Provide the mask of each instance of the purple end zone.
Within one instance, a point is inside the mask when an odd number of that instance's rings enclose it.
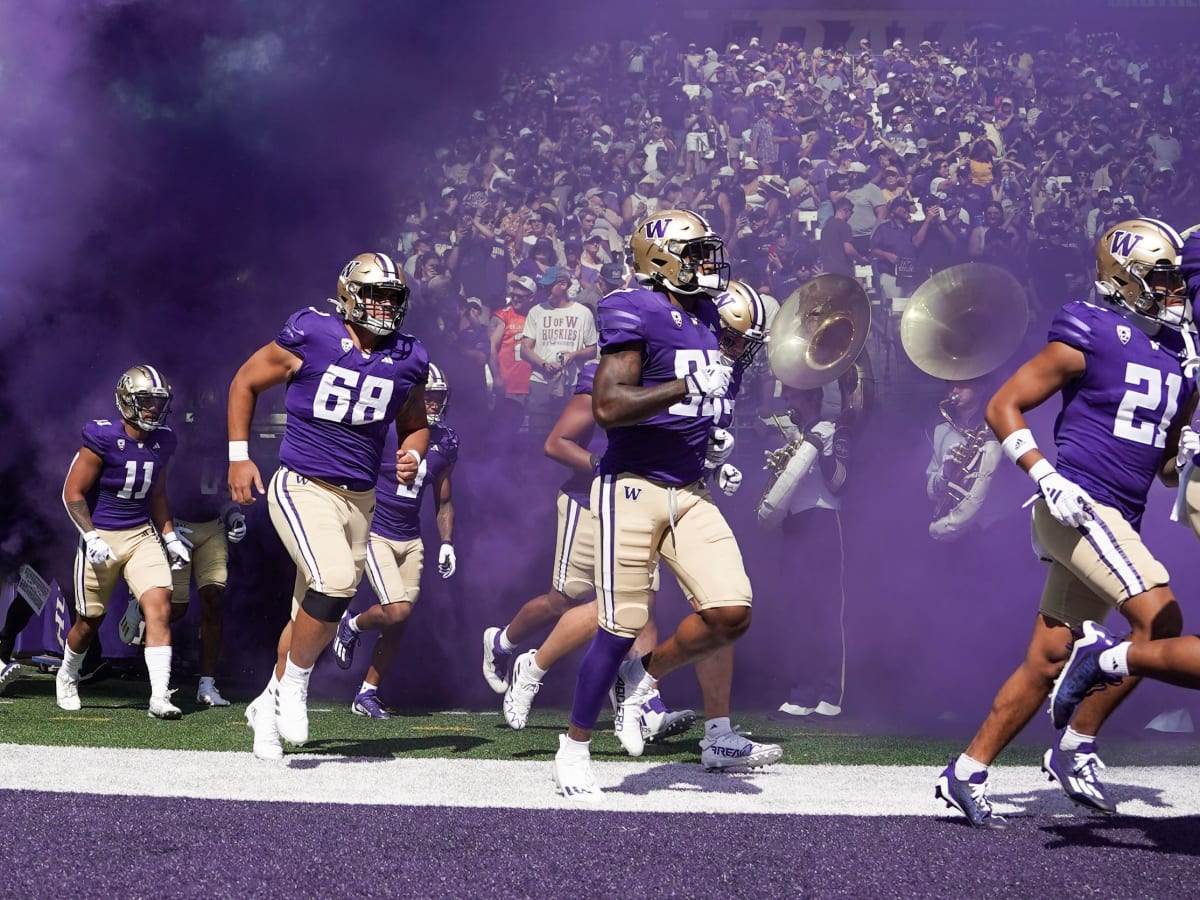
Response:
[[[859,817],[622,813],[298,804],[0,791],[0,807],[7,813],[2,855],[6,896],[291,896],[580,896],[649,895],[931,897],[1122,895],[1173,898],[1194,878],[1200,838],[1200,818],[1015,818],[1005,832],[973,831],[958,820],[935,817]]]

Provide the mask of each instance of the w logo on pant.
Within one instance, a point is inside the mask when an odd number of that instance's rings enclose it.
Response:
[[[624,486],[625,500],[637,501],[638,500],[643,489],[628,486]]]

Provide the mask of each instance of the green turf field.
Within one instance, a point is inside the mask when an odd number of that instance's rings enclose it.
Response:
[[[68,714],[55,705],[52,676],[39,674],[14,683],[0,700],[0,743],[100,746],[162,749],[248,751],[251,739],[243,714],[245,703],[221,709],[198,708],[182,690],[174,698],[185,714],[180,721],[164,722],[146,716],[146,684],[114,679],[81,688],[83,710]],[[310,698],[312,739],[304,750],[352,756],[391,756],[534,760],[552,758],[566,721],[566,710],[535,709],[525,730],[516,733],[505,725],[498,709],[469,711],[394,710],[394,718],[380,722],[353,715],[347,703]],[[963,739],[937,739],[866,733],[852,721],[822,719],[797,725],[773,721],[763,714],[735,716],[735,724],[758,739],[783,745],[785,764],[944,765],[945,758],[962,749]],[[1190,765],[1200,761],[1200,743],[1193,735],[1154,736],[1141,740],[1111,740],[1104,743],[1104,756],[1109,765]],[[646,757],[666,761],[695,761],[700,731],[699,724],[688,733],[646,748]],[[594,758],[626,759],[605,717],[593,743]],[[998,761],[1003,765],[1035,765],[1045,746],[1024,742],[1012,745]]]

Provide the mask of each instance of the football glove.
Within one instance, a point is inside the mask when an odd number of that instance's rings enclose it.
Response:
[[[247,533],[247,526],[245,517],[243,513],[235,510],[229,513],[226,519],[227,534],[227,540],[231,543],[237,543],[244,539]]]
[[[439,553],[438,571],[443,579],[448,579],[456,572],[456,558],[454,549],[451,543],[443,542],[441,546]]]
[[[684,377],[688,395],[704,398],[712,398],[723,397],[727,392],[731,379],[733,371],[730,366],[718,362],[708,364],[688,374]]]
[[[86,555],[89,563],[95,566],[102,566],[107,565],[109,561],[115,560],[115,555],[108,544],[93,530],[83,535],[86,549]]]
[[[1053,517],[1063,525],[1076,528],[1093,518],[1092,507],[1094,502],[1088,493],[1076,484],[1055,471],[1050,471],[1036,483]]]
[[[1190,425],[1185,425],[1181,431],[1176,459],[1176,468],[1181,471],[1200,450],[1200,433],[1192,429]]]
[[[725,464],[732,452],[734,444],[734,436],[730,431],[717,427],[710,429],[706,454],[705,465],[707,469],[715,469]]]
[[[718,486],[725,495],[730,496],[737,492],[740,487],[742,480],[742,474],[739,469],[728,463],[721,465],[717,472],[717,480]]]
[[[180,570],[190,563],[190,554],[187,548],[174,531],[162,535],[170,565],[172,570]]]

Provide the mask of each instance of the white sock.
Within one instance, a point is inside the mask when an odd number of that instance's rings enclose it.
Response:
[[[540,682],[544,677],[547,671],[538,666],[536,662],[536,654],[533,654],[528,657],[529,662],[525,670],[533,680]]]
[[[705,736],[712,737],[732,731],[729,717],[715,717],[705,721]]]
[[[61,670],[68,679],[77,680],[79,676],[79,672],[86,650],[78,652],[73,651],[68,645],[65,645],[62,665]]]
[[[199,680],[198,690],[201,691],[215,687],[215,678],[211,676],[201,676]]]
[[[358,623],[358,617],[357,615],[348,620],[348,626],[352,631],[356,633],[360,633],[360,629]]]
[[[567,754],[586,757],[590,757],[590,739],[586,741],[577,741],[572,739],[568,736],[564,735],[565,740],[561,743],[561,750]]]
[[[149,676],[152,697],[166,698],[168,694],[170,676],[171,672],[172,650],[170,645],[166,646],[147,647],[144,651],[145,660]]]
[[[287,682],[293,685],[306,687],[310,676],[313,670],[312,666],[306,669],[300,667],[293,663],[289,653],[286,660],[285,671],[281,682]]]
[[[508,638],[508,626],[507,625],[500,633],[498,637],[498,642],[502,650],[506,653],[511,653],[517,649],[517,645],[512,643]]]
[[[372,684],[365,680],[361,683],[361,686],[358,693],[369,692],[367,691],[373,692],[377,691],[379,685]]]
[[[265,694],[270,697],[274,697],[279,684],[279,680],[275,672],[275,668],[272,667],[270,679],[267,686],[264,691]]]
[[[971,776],[980,772],[988,772],[988,766],[974,759],[963,753],[957,757],[954,768],[954,777],[960,780],[968,780]]]
[[[631,688],[631,695],[638,694],[644,697],[654,688],[655,680],[644,668],[641,655],[633,655],[625,665],[627,666],[626,675]]]
[[[1125,677],[1130,676],[1128,661],[1128,654],[1131,642],[1124,642],[1114,647],[1104,651],[1100,654],[1098,662],[1102,671],[1107,674]]]
[[[1078,732],[1069,726],[1064,732],[1059,741],[1059,749],[1069,752],[1076,751],[1083,743],[1094,743],[1096,739],[1096,735],[1085,735]]]

